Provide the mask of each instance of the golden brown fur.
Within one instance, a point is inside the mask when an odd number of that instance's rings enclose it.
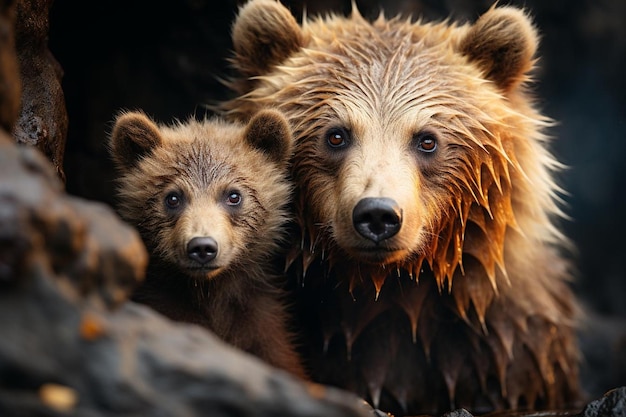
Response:
[[[571,407],[579,401],[578,352],[575,335],[578,307],[568,283],[572,272],[561,251],[569,245],[555,223],[562,215],[554,173],[562,168],[549,151],[549,139],[544,132],[551,122],[538,111],[528,87],[539,36],[526,12],[512,7],[490,8],[475,24],[433,23],[381,17],[368,23],[355,9],[350,17],[331,15],[298,24],[279,2],[268,0],[252,0],[242,7],[233,28],[234,53],[232,63],[241,75],[229,84],[239,96],[221,107],[227,114],[244,120],[266,105],[276,106],[287,115],[294,131],[295,143],[292,173],[296,182],[296,209],[302,233],[286,262],[300,279],[296,294],[312,349],[306,352],[315,380],[350,388],[386,411],[411,414],[443,412],[457,406],[477,412],[506,409]],[[382,212],[380,220],[368,221]]]
[[[119,115],[115,122],[110,141],[111,154],[119,173],[119,211],[123,218],[138,228],[151,256],[146,282],[136,292],[133,299],[149,305],[170,318],[205,326],[229,343],[304,378],[304,372],[292,345],[293,337],[286,328],[287,318],[276,279],[268,268],[284,233],[291,188],[287,180],[287,163],[291,148],[291,135],[286,121],[280,113],[267,110],[260,113],[246,126],[216,119],[199,121],[192,119],[171,125],[158,125],[141,112],[128,112]]]

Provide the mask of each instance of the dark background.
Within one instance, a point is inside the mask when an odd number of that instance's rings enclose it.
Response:
[[[573,287],[592,312],[591,336],[584,340],[588,367],[582,372],[592,395],[626,383],[626,329],[626,276],[624,270],[626,248],[626,0],[525,0],[499,3],[524,6],[531,12],[542,35],[536,90],[545,114],[559,122],[550,132],[554,136],[553,151],[559,159],[571,168],[559,177],[567,195],[567,213],[573,218],[563,224],[563,228],[579,248],[575,259],[579,272]],[[104,2],[56,0],[51,10],[49,48],[64,69],[63,85],[69,118],[69,127],[64,167],[67,178],[67,191],[72,194],[113,204],[112,167],[104,146],[114,115],[122,109],[142,109],[161,122],[204,112],[203,104],[227,98],[229,94],[216,79],[229,71],[226,60],[230,52],[230,27],[240,1],[229,0],[129,1],[115,0]],[[492,1],[432,0],[356,1],[363,15],[375,18],[382,7],[388,16],[402,12],[437,20],[450,16],[458,20],[473,20],[491,6]],[[350,12],[350,0],[310,1],[306,8],[309,15],[332,10],[342,13]],[[298,16],[302,15],[303,1],[283,1]]]

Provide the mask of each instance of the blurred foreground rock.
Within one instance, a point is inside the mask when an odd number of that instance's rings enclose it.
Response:
[[[0,132],[0,335],[0,416],[7,416],[241,416],[371,416],[375,413],[360,400],[350,394],[296,380],[288,374],[270,368],[254,358],[230,348],[202,328],[172,322],[145,307],[126,301],[127,295],[143,277],[147,258],[144,247],[135,231],[119,220],[108,206],[65,195],[54,169],[36,149],[16,146],[5,133]]]

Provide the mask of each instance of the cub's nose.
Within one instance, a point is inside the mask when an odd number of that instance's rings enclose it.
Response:
[[[187,249],[188,257],[193,260],[203,265],[215,259],[218,251],[218,243],[211,237],[195,237],[188,242]]]
[[[356,231],[364,237],[376,243],[378,243],[397,234],[400,229],[402,222],[402,216],[400,207],[393,199],[387,198],[363,198],[355,207],[353,211],[353,225]]]

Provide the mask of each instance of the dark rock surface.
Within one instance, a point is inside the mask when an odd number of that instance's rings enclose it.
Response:
[[[15,41],[22,86],[22,95],[20,115],[14,130],[13,135],[17,142],[34,146],[41,150],[51,161],[59,177],[64,180],[65,176],[63,165],[67,133],[68,120],[63,89],[61,85],[63,70],[48,48],[49,12],[54,0],[17,0],[17,16],[15,27]]]
[[[4,129],[7,132],[11,130],[19,114],[20,106],[21,85],[16,57],[14,32],[11,28],[15,25],[17,0],[2,0],[0,3],[0,129]]]
[[[599,399],[591,402],[585,407],[578,417],[626,417],[626,386],[611,390]]]

